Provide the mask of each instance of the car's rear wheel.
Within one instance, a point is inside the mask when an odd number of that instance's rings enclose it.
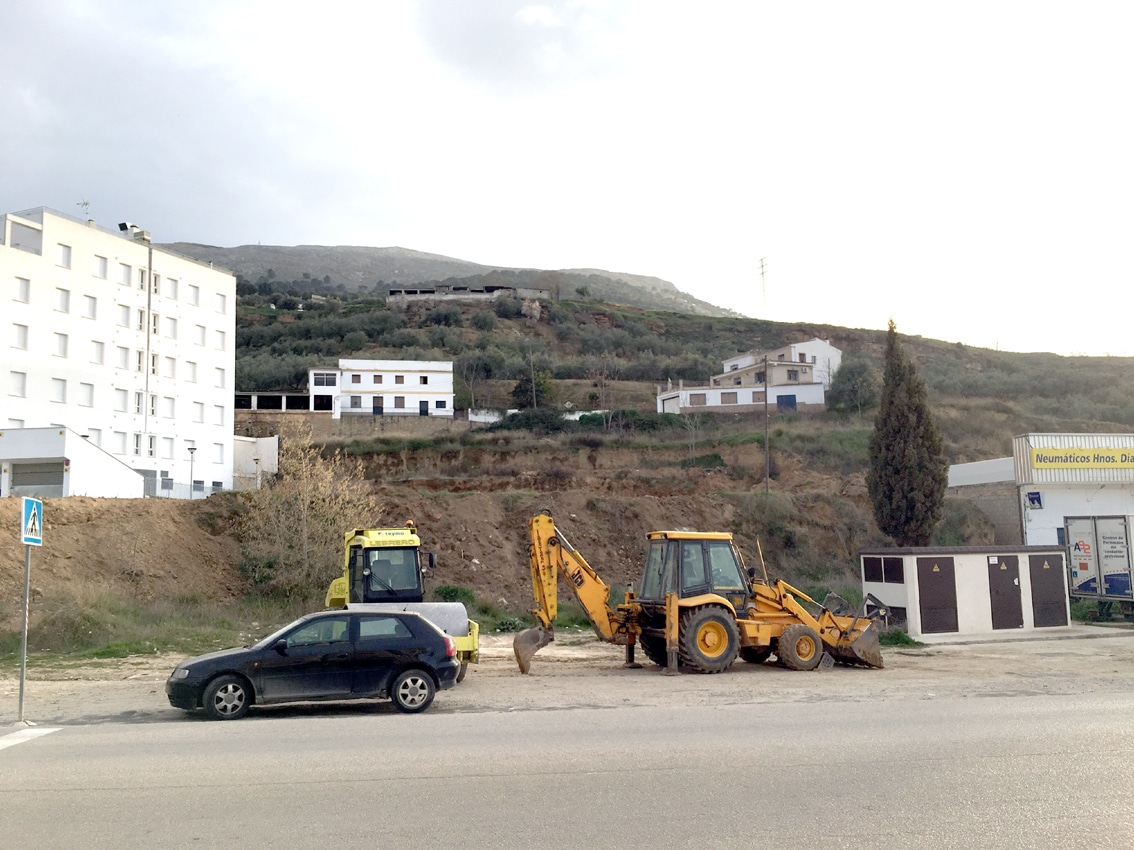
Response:
[[[468,665],[467,661],[460,663],[458,674],[457,673],[456,682],[458,683],[462,682],[467,673]]]
[[[252,694],[245,680],[233,675],[225,675],[217,678],[208,685],[203,695],[203,706],[209,717],[216,720],[235,720],[245,716],[253,700]]]
[[[405,713],[418,713],[427,709],[433,700],[436,688],[432,679],[427,672],[416,669],[411,669],[403,672],[397,677],[391,690],[391,697],[396,709]]]

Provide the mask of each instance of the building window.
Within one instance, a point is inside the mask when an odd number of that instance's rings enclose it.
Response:
[[[117,324],[122,327],[129,327],[130,313],[130,309],[128,305],[119,305],[118,310],[118,319]]]
[[[120,347],[116,347],[117,355],[117,368],[124,369],[129,369],[129,348],[118,346]]]
[[[357,409],[361,408],[362,404],[361,396],[355,395],[351,395],[349,405],[353,409]]]
[[[163,377],[174,379],[176,376],[176,359],[173,357],[164,357],[164,370]]]
[[[156,377],[159,373],[159,355],[153,352],[150,356],[150,374]]]
[[[752,391],[752,403],[762,403],[765,401],[766,397],[765,391]]]
[[[218,329],[215,333],[215,346],[217,350],[225,351],[226,339],[226,332]]]
[[[178,296],[179,283],[177,279],[166,278],[166,296],[172,300],[177,300]]]
[[[707,403],[706,393],[691,393],[689,397],[689,402],[690,406],[705,406]]]
[[[152,278],[151,285],[151,293],[155,295],[160,294],[160,275],[155,273]]]
[[[157,313],[151,314],[151,333],[155,335],[159,334],[160,326],[160,316]]]
[[[313,385],[315,386],[332,387],[336,385],[336,376],[334,373],[316,372],[313,375]]]
[[[168,317],[166,321],[167,326],[166,329],[166,334],[169,339],[177,339],[177,319],[173,317]]]
[[[102,433],[100,428],[89,428],[87,435],[90,442],[95,445],[101,447],[102,445],[101,435]]]
[[[766,381],[766,376],[764,371],[759,371],[754,374],[754,382],[757,384],[764,384]]]
[[[383,376],[379,374],[375,374],[372,378],[372,383],[374,384],[381,385],[383,382]]]
[[[126,451],[126,442],[127,436],[125,432],[116,432],[113,432],[112,445],[115,454],[121,455],[125,455]]]
[[[68,334],[54,333],[54,356],[66,358],[68,355],[68,347],[69,341]]]
[[[405,396],[394,396],[394,409],[405,409]]]
[[[71,269],[71,259],[72,251],[71,246],[59,243],[57,247],[57,265],[64,268]]]
[[[225,462],[225,455],[223,443],[213,443],[213,457],[214,463],[220,464]],[[214,481],[212,483],[214,489],[220,489],[222,485],[221,482]]]
[[[193,421],[197,423],[204,423],[204,404],[200,402],[193,402]]]
[[[121,412],[126,412],[127,408],[128,393],[126,389],[114,389],[114,410]]]
[[[167,438],[162,438],[162,457],[166,459],[172,459],[174,450],[174,442],[173,438]]]
[[[20,302],[27,303],[30,301],[30,279],[15,277],[15,290],[13,299]]]
[[[67,382],[65,379],[53,378],[51,381],[51,401],[55,403],[66,403],[67,399]]]
[[[26,373],[21,372],[11,371],[9,382],[9,395],[16,397],[26,397]]]
[[[137,350],[135,360],[135,372],[142,373],[145,369],[145,352],[142,350]]]
[[[94,387],[93,383],[80,383],[79,387],[78,406],[89,407],[93,407]]]
[[[206,342],[206,328],[202,325],[195,325],[195,345],[204,346]]]
[[[225,409],[223,405],[216,405],[213,407],[214,411],[214,417],[213,424],[219,426],[224,426],[224,419]]]
[[[196,383],[197,381],[197,363],[192,361],[187,361],[185,365],[186,367],[186,378],[187,382]]]
[[[142,440],[142,435],[136,432],[133,436],[133,456],[141,456]]]
[[[787,373],[787,381],[792,382],[798,382],[800,374],[798,369],[788,369],[786,375]]]
[[[137,415],[141,415],[143,411],[143,393],[137,390],[134,394],[134,401],[133,412]]]
[[[867,582],[904,584],[904,559],[900,557],[889,557],[863,556],[863,580]]]
[[[28,326],[20,324],[13,324],[13,338],[12,347],[18,349],[27,349],[28,339]]]
[[[132,266],[125,264],[119,264],[119,284],[129,286],[132,281]]]
[[[361,383],[361,374],[351,374],[351,384],[357,384]]]
[[[721,404],[737,404],[737,394],[734,390],[733,392],[721,392]]]
[[[195,306],[199,305],[200,290],[198,286],[194,285],[189,285],[189,296],[188,300],[190,305]]]
[[[148,415],[154,418],[157,414],[157,394],[150,394],[148,401]]]
[[[92,341],[91,346],[91,353],[90,362],[100,365],[104,363],[104,355],[105,347],[103,342],[99,341]]]
[[[420,376],[419,381],[420,385],[427,385],[428,383],[428,376]]]
[[[404,384],[404,375],[395,375],[395,384],[399,385]]]
[[[437,400],[435,406],[436,409],[446,409],[447,405],[447,402],[443,400]]]
[[[93,259],[93,265],[92,272],[95,277],[101,279],[107,279],[108,261],[106,257],[95,255]]]
[[[56,298],[55,309],[60,312],[69,313],[70,301],[70,291],[62,288],[56,288]]]
[[[216,297],[216,313],[225,314],[227,310],[227,296],[222,293],[218,293]]]
[[[83,317],[91,319],[97,319],[97,298],[93,296],[89,296],[84,296],[83,311]]]
[[[163,416],[171,419],[175,417],[175,399],[172,397],[163,397],[162,405],[163,407]]]
[[[215,368],[215,386],[218,388],[225,388],[225,370],[222,368]]]

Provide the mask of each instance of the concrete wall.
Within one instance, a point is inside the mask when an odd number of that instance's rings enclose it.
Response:
[[[266,436],[279,433],[289,422],[310,426],[314,440],[319,442],[386,437],[390,438],[429,437],[445,434],[459,435],[470,428],[466,420],[440,417],[402,416],[351,416],[335,419],[328,413],[312,413],[304,411],[245,411],[236,411],[237,433],[252,436]]]
[[[118,459],[67,428],[26,428],[0,431],[0,497],[14,496],[57,497],[81,495],[108,498],[142,498],[145,494],[145,482],[142,476]],[[63,469],[61,484],[43,486],[13,487],[11,481],[13,467],[21,462],[57,464]]]

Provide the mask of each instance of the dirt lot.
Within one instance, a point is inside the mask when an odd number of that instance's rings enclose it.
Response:
[[[1134,691],[1134,629],[1080,626],[1046,639],[939,645],[885,651],[885,670],[838,668],[810,673],[791,672],[772,664],[756,667],[739,662],[725,674],[664,677],[651,664],[637,670],[622,669],[622,649],[598,642],[588,633],[560,634],[556,642],[538,653],[530,675],[520,675],[512,658],[510,634],[483,637],[481,661],[455,689],[438,694],[432,712],[471,712],[678,704],[753,704],[834,700],[855,702],[902,699],[1076,694],[1094,691]],[[186,715],[169,707],[163,691],[164,680],[181,657],[171,655],[133,658],[87,666],[31,669],[25,692],[25,718],[40,725],[177,721]],[[0,733],[12,727],[18,715],[18,679],[7,666],[0,676]],[[267,710],[273,713],[311,712],[322,715],[358,711],[393,712],[390,704],[359,703],[311,708],[281,707]]]

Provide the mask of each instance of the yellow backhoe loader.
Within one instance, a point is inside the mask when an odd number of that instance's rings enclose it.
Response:
[[[658,531],[647,533],[648,545],[645,568],[637,591],[628,591],[623,602],[610,607],[609,587],[564,536],[547,510],[529,519],[531,573],[537,626],[517,634],[512,647],[521,672],[528,673],[533,655],[554,639],[553,625],[557,615],[557,579],[561,574],[575,594],[600,639],[626,647],[626,666],[634,666],[635,646],[640,644],[647,658],[673,675],[682,667],[701,673],[718,673],[728,668],[738,656],[750,663],[763,663],[774,654],[783,666],[796,670],[814,670],[827,657],[838,663],[879,668],[883,666],[876,619],[886,612],[879,601],[868,596],[860,613],[848,613],[846,601],[832,595],[821,604],[784,582],[757,579],[755,570],[746,570],[730,533],[679,531]]]

